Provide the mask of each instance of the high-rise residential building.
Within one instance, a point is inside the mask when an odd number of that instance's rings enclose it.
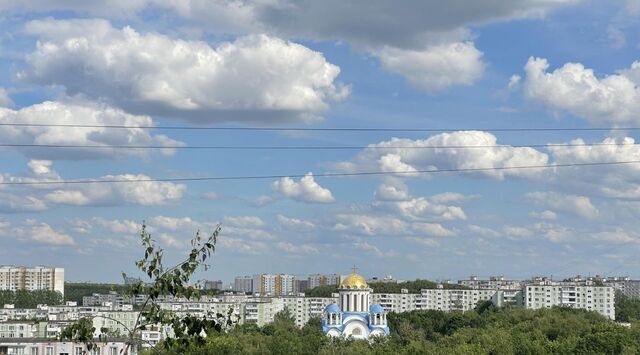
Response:
[[[324,275],[320,274],[314,274],[308,276],[308,288],[310,289],[315,288],[320,286],[331,285],[339,285],[341,281],[341,276],[337,274]]]
[[[294,290],[295,276],[287,274],[259,274],[253,276],[253,293],[256,294],[275,296],[294,294]]]
[[[294,293],[302,293],[309,289],[309,281],[307,280],[302,280],[296,279],[294,285]]]
[[[64,295],[64,268],[47,267],[43,266],[29,267],[0,266],[0,290],[12,290],[10,291],[23,290],[33,291],[40,290],[50,290],[57,291]]]
[[[253,291],[253,277],[251,276],[239,276],[235,278],[234,285],[234,291],[239,292],[248,293],[252,293]]]
[[[210,280],[202,280],[199,286],[204,290],[222,290],[223,288],[223,281],[219,280],[214,280],[216,281]]]

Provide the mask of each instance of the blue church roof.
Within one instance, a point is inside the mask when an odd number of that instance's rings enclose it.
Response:
[[[325,312],[330,313],[341,313],[341,309],[335,304],[331,304],[327,306],[326,305]]]
[[[372,304],[370,307],[370,312],[375,313],[384,313],[384,308],[378,304]]]

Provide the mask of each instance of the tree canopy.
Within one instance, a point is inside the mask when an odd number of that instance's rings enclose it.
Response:
[[[626,296],[621,292],[617,291],[615,295],[615,304],[616,320],[624,322],[636,321],[640,320],[640,299],[632,299]]]
[[[2,307],[6,304],[12,304],[17,308],[36,308],[38,304],[59,305],[63,303],[63,297],[60,292],[49,290],[41,290],[33,291],[19,290],[15,291],[5,290],[0,292],[0,307]]]
[[[595,313],[582,310],[558,308],[536,310],[518,309],[500,309],[479,306],[477,310],[468,312],[416,311],[397,314],[389,313],[388,318],[391,335],[371,342],[328,338],[322,333],[319,319],[313,319],[302,328],[297,328],[290,314],[279,314],[273,323],[260,327],[252,323],[240,325],[227,332],[212,334],[203,344],[190,344],[184,347],[178,345],[168,348],[158,347],[148,352],[157,355],[180,354],[377,354],[577,354],[640,354],[640,323],[635,322],[629,327],[619,325]]]
[[[401,293],[401,289],[407,289],[409,293],[420,293],[420,290],[425,289],[435,289],[438,284],[432,281],[417,279],[417,280],[401,282],[397,283],[393,282],[374,282],[368,283],[369,287],[373,290],[374,293]],[[331,294],[338,292],[338,285],[324,285],[305,291],[305,295],[309,297],[331,297]],[[467,289],[469,288],[461,285],[445,283],[441,285],[446,289]]]

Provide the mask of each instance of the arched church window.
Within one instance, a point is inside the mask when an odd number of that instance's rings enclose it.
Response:
[[[353,328],[352,335],[362,335],[361,329],[359,328],[355,328],[354,330]]]

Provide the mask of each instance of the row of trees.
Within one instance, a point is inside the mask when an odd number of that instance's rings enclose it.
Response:
[[[61,293],[56,291],[48,290],[29,291],[23,290],[11,291],[5,290],[0,292],[0,308],[7,304],[12,304],[17,308],[36,308],[38,304],[59,305],[63,303],[63,297]]]
[[[296,327],[292,316],[287,312],[278,313],[274,322],[263,327],[247,324],[236,327],[228,332],[212,333],[201,343],[192,343],[182,346],[175,344],[167,348],[162,346],[152,350],[148,354],[166,355],[179,354],[636,354],[640,353],[640,323],[634,323],[629,327],[616,324],[593,312],[560,308],[536,310],[516,309],[495,309],[487,304],[474,311],[464,312],[418,311],[388,315],[389,325],[392,333],[389,337],[376,339],[372,342],[362,341],[329,339],[322,333],[319,319],[314,319],[302,328]]]
[[[621,292],[617,290],[615,297],[615,304],[616,320],[623,322],[627,322],[636,321],[640,320],[640,299],[633,299],[626,296]]]
[[[437,283],[427,280],[418,279],[413,281],[407,281],[398,283],[384,282],[374,282],[368,283],[369,287],[373,290],[374,293],[401,293],[401,289],[407,289],[409,293],[420,293],[420,290],[425,289],[434,289],[437,287]],[[324,285],[305,291],[305,295],[312,297],[330,297],[332,293],[336,293],[338,289],[338,285]],[[443,288],[448,289],[467,289],[467,287],[455,284],[443,284]]]
[[[94,283],[77,283],[65,282],[65,300],[77,302],[78,304],[82,304],[83,298],[85,296],[90,296],[95,293],[105,294],[111,291],[115,291],[121,294],[127,291],[128,287],[124,285],[118,284]]]

